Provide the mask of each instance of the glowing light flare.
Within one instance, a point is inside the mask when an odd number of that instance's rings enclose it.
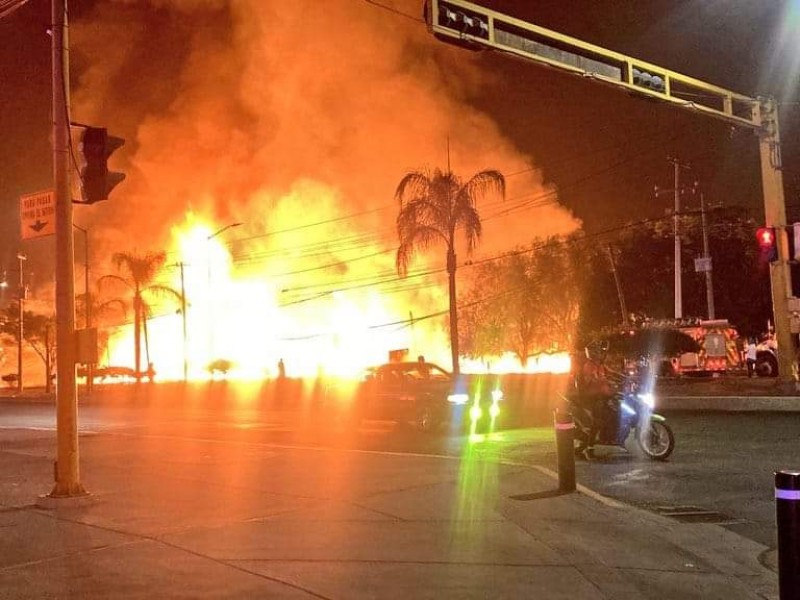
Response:
[[[441,328],[402,325],[408,314],[408,299],[397,295],[384,295],[370,288],[336,291],[313,302],[281,304],[282,295],[287,283],[284,275],[271,275],[271,269],[288,270],[286,261],[245,262],[243,266],[234,264],[226,243],[210,234],[216,229],[190,214],[183,225],[173,229],[173,253],[179,256],[174,266],[184,265],[182,283],[180,269],[172,268],[159,275],[159,282],[169,276],[169,285],[179,291],[183,285],[187,299],[187,332],[186,347],[189,379],[216,379],[258,380],[278,376],[278,361],[283,359],[288,377],[315,377],[321,375],[353,378],[359,376],[365,367],[385,363],[390,349],[425,347],[428,355],[445,354],[444,334]],[[158,312],[163,316],[149,319],[150,355],[162,380],[183,379],[183,339],[181,314],[163,314],[176,310],[173,306]],[[133,341],[132,327],[126,327],[111,339],[109,365],[132,365]],[[298,258],[294,268],[302,273],[311,272],[303,280],[336,283],[336,274],[314,268],[314,260],[332,261],[327,255],[322,259]],[[376,266],[359,262],[353,270],[374,273]],[[254,254],[270,254],[269,246],[253,250]],[[392,256],[382,258],[393,269]],[[211,365],[224,366],[212,371]]]

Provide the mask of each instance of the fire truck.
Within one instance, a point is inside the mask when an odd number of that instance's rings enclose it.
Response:
[[[723,373],[732,369],[739,369],[743,363],[738,343],[739,335],[735,328],[725,319],[704,320],[700,319],[646,319],[639,324],[643,330],[671,331],[678,332],[684,335],[677,337],[664,336],[663,340],[673,340],[668,345],[669,349],[659,358],[658,372],[662,375],[701,374]],[[688,344],[682,341],[688,336],[697,344]]]
[[[738,333],[726,319],[706,320],[692,320],[688,319],[676,325],[678,329],[693,338],[700,346],[700,351],[683,353],[677,358],[676,373],[722,373],[732,369],[737,369],[741,367],[742,361],[738,340]]]

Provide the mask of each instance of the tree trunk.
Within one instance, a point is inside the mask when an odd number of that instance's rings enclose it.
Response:
[[[149,373],[151,363],[149,349],[149,341],[147,323],[147,315],[143,305],[143,318],[142,325],[144,337],[145,347],[146,360],[148,364],[148,371]]]
[[[136,378],[139,379],[141,371],[141,345],[140,340],[141,318],[141,300],[137,291],[134,297],[134,339],[135,361],[135,366]]]
[[[46,380],[45,391],[48,395],[52,391],[51,362],[50,358],[51,356],[49,329],[49,325],[45,325],[45,374]]]
[[[458,328],[456,298],[456,282],[455,278],[456,270],[456,256],[452,247],[448,249],[447,264],[449,291],[449,307],[450,329],[450,335],[452,366],[452,371],[454,375],[458,375],[460,371],[459,362],[459,347]]]

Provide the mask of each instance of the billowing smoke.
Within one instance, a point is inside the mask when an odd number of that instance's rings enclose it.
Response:
[[[84,69],[74,96],[74,113],[82,119],[100,123],[127,137],[128,178],[110,203],[93,208],[104,224],[143,245],[163,243],[170,225],[181,220],[188,207],[221,220],[268,207],[251,205],[263,193],[278,198],[301,179],[315,179],[340,192],[342,215],[390,203],[395,185],[407,169],[447,166],[448,137],[452,169],[465,177],[485,167],[513,173],[532,166],[497,130],[489,116],[475,111],[463,99],[485,82],[474,65],[475,57],[466,51],[446,47],[429,35],[423,24],[357,0],[297,0],[289,3],[276,0],[154,0],[148,4],[131,0],[100,4],[88,21],[73,23],[73,45]],[[574,226],[573,220],[554,203],[510,220],[499,228],[486,223],[487,245],[492,246],[494,229],[501,229],[508,244],[508,222],[526,222],[516,242],[524,242],[539,231],[562,231]],[[533,199],[544,192],[534,173],[510,178],[509,199],[527,193]],[[415,1],[396,7],[416,16],[421,12]],[[395,215],[378,214],[384,224]],[[269,214],[257,215],[269,227]]]
[[[233,248],[234,269],[265,270],[273,277],[282,276],[277,294],[315,279],[305,268],[341,261],[340,268],[323,272],[335,280],[355,271],[350,261],[360,253],[385,252],[365,267],[374,272],[392,271],[396,245],[394,188],[407,170],[448,166],[465,179],[481,169],[493,168],[509,174],[507,202],[478,206],[486,221],[480,253],[487,256],[531,241],[535,236],[570,231],[578,224],[558,203],[554,191],[544,187],[534,165],[497,128],[490,116],[472,108],[467,99],[492,82],[477,67],[478,56],[437,42],[422,23],[359,0],[120,0],[100,3],[93,12],[72,23],[72,42],[78,83],[73,91],[73,119],[100,125],[127,139],[118,163],[129,176],[107,202],[75,212],[84,223],[90,221],[100,257],[121,250],[174,248],[173,229],[195,218],[208,224],[211,232],[232,222],[244,223],[230,237],[256,240],[258,247]],[[414,16],[422,15],[418,1],[389,3],[385,5]],[[444,254],[432,252],[427,262],[441,267]],[[292,262],[292,249],[297,249],[304,261]],[[291,237],[264,234],[292,230]],[[311,242],[321,244],[311,260]],[[374,248],[361,247],[368,236]],[[351,247],[341,245],[353,235]]]

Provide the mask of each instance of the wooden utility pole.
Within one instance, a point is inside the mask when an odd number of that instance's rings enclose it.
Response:
[[[680,169],[681,165],[677,159],[672,159],[674,170],[674,234],[674,314],[675,320],[682,319],[683,315],[682,310],[682,272],[681,243],[679,227],[680,203]]]
[[[703,257],[706,263],[704,272],[705,278],[707,302],[707,311],[709,320],[715,320],[715,309],[713,289],[713,280],[712,275],[713,265],[710,254],[709,247],[709,240],[707,228],[706,214],[704,196],[703,192],[700,193],[701,211],[701,219],[703,239]]]
[[[67,0],[52,0],[52,71],[53,163],[56,218],[56,253],[57,389],[56,397],[57,413],[57,456],[55,472],[55,485],[50,494],[51,499],[87,495],[80,481],[77,423],[76,354],[75,328],[73,216],[69,177],[69,74],[68,61],[69,45],[67,25]]]
[[[18,253],[17,257],[19,262],[18,301],[17,354],[18,359],[17,372],[17,392],[22,393],[24,389],[23,378],[23,355],[24,333],[24,305],[26,297],[26,289],[24,284],[23,267],[23,263],[26,259],[25,255]]]
[[[181,293],[182,334],[183,340],[183,375],[184,381],[188,381],[188,341],[187,318],[187,309],[185,287],[184,269],[186,265],[185,263],[181,261],[173,265],[174,267],[178,267],[180,271]]]

